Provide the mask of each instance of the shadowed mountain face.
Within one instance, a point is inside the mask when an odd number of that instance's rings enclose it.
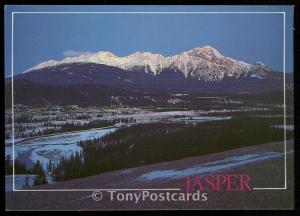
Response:
[[[135,97],[140,102],[134,102],[135,105],[145,104],[143,99],[146,93],[158,94],[163,95],[170,93],[224,93],[235,94],[243,92],[256,93],[274,91],[282,91],[284,82],[284,73],[272,71],[269,67],[260,62],[254,64],[250,64],[226,57],[210,46],[197,48],[169,57],[165,57],[161,55],[147,52],[137,52],[131,55],[124,57],[119,57],[109,52],[101,52],[74,57],[69,57],[59,61],[50,60],[28,69],[25,73],[14,76],[14,89],[15,95],[19,102],[26,103],[26,99],[33,103],[37,103],[45,101],[50,101],[58,104],[71,103],[92,104],[97,103],[108,104],[116,97],[123,95]],[[293,86],[293,74],[286,74],[285,74],[286,87],[289,88]],[[10,84],[11,78],[6,78],[6,91],[10,92]]]
[[[227,77],[220,81],[209,82],[185,77],[182,73],[173,70],[164,70],[157,76],[141,71],[125,71],[121,69],[109,66],[90,63],[78,64],[72,64],[46,68],[20,75],[14,76],[14,94],[15,104],[53,104],[64,105],[68,104],[93,105],[112,105],[125,104],[137,106],[162,105],[168,105],[168,101],[171,93],[182,93],[191,94],[195,93],[208,94],[236,94],[244,92],[253,93],[259,93],[273,91],[277,91],[282,92],[283,84],[283,73],[270,72],[269,76],[263,79],[248,77],[233,78]],[[6,85],[7,105],[12,104],[9,95],[11,95],[11,84],[10,79],[6,79]],[[288,88],[292,82],[292,78],[291,74],[286,74],[286,81]],[[149,94],[152,99],[150,101]]]
[[[248,91],[253,92],[266,91],[283,88],[283,73],[277,72],[270,72],[263,78],[259,78],[250,76],[230,77],[225,77],[221,80],[217,81],[211,81],[199,80],[192,77],[185,77],[184,74],[177,70],[165,69],[159,75],[154,75],[150,73],[146,73],[142,70],[127,71],[114,67],[92,63],[73,63],[71,64],[66,64],[53,67],[48,67],[29,72],[24,74],[18,75],[14,77],[15,81],[22,79],[38,83],[50,85],[76,85],[81,84],[110,86],[111,87],[123,89],[150,91],[164,91],[179,92],[202,91],[215,92],[219,91],[232,92]],[[290,83],[291,75],[287,73],[288,83]]]

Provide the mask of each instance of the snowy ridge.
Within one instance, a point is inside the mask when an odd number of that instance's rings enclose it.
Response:
[[[86,54],[75,57],[67,57],[60,61],[50,60],[39,64],[25,71],[25,73],[49,67],[53,67],[64,64],[75,63],[91,63],[102,64],[119,68],[129,71],[141,69],[145,72],[157,75],[165,69],[171,69],[182,72],[186,78],[188,77],[192,77],[199,80],[212,81],[222,80],[225,76],[232,77],[248,76],[262,79],[272,70],[261,62],[258,62],[253,65],[224,56],[211,46],[206,45],[202,47],[198,47],[188,51],[169,57],[165,57],[159,54],[154,54],[150,52],[142,52],[138,51],[130,55],[123,57],[119,57],[108,51],[102,51],[91,54]]]

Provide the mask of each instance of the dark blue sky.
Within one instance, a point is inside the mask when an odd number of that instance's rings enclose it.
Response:
[[[119,56],[128,55],[138,50],[151,52],[169,56],[200,46],[209,44],[217,49],[224,55],[251,63],[261,61],[268,65],[274,70],[283,71],[283,14],[24,14],[16,13],[14,17],[14,73],[19,73],[39,63],[50,59],[61,60],[64,56],[76,54],[76,52],[95,52],[103,50],[108,50]],[[280,6],[266,7],[217,7],[213,6],[207,7],[191,7],[185,6],[175,7],[157,6],[147,7],[93,7],[73,6],[69,7],[63,6],[58,7],[32,6],[10,6],[5,8],[5,76],[11,75],[11,11],[147,11],[249,11],[253,12],[266,11],[286,11],[286,72],[293,72],[293,8]]]

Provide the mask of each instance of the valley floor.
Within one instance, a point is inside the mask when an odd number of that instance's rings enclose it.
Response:
[[[285,174],[284,169],[285,162],[284,157],[284,142],[274,142],[261,145],[246,147],[208,155],[196,157],[191,157],[179,160],[160,163],[128,169],[110,172],[84,178],[47,185],[34,187],[30,190],[47,190],[45,191],[22,191],[6,192],[6,210],[99,210],[174,209],[290,209],[294,208],[294,180],[293,166],[294,156],[293,152],[294,139],[287,141],[286,165],[287,165],[287,189],[265,190],[256,190],[252,188],[279,188],[284,187]],[[106,190],[102,190],[103,197],[101,201],[94,201],[92,197],[93,189],[129,189],[118,191],[123,193],[128,192],[137,193],[134,189],[170,189],[178,188],[183,194],[186,190],[186,176],[204,175],[209,173],[228,174],[248,174],[251,178],[251,190],[234,192],[216,191],[207,193],[208,201],[202,201],[179,202],[159,201],[154,202],[149,200],[137,202],[137,204],[132,201],[110,201],[109,194]],[[65,189],[70,190],[75,189],[92,190],[88,191],[62,191]],[[61,191],[46,191],[48,190],[63,190]],[[164,191],[151,191],[159,193]]]

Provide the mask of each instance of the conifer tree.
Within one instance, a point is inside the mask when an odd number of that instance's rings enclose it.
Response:
[[[47,184],[47,181],[45,173],[39,160],[37,160],[37,161],[33,167],[32,171],[33,173],[33,174],[37,175],[34,181],[34,185],[38,185]]]

